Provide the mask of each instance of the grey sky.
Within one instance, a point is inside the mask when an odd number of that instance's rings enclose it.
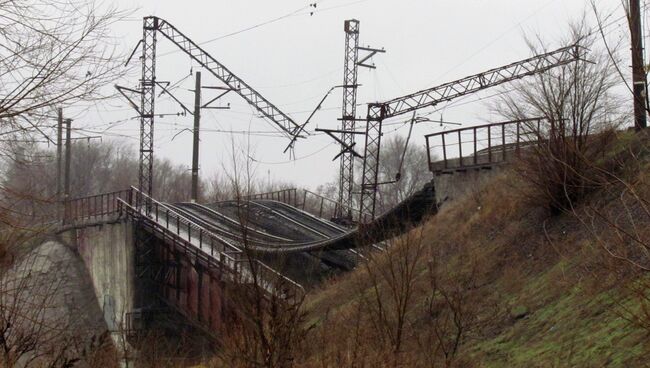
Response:
[[[385,48],[387,53],[375,57],[376,70],[360,70],[358,102],[363,103],[392,98],[531,56],[523,39],[524,34],[540,34],[553,46],[562,46],[558,41],[568,32],[568,21],[578,19],[584,14],[593,19],[586,0],[408,0],[404,1],[374,0],[191,1],[115,1],[118,7],[138,7],[131,19],[117,24],[115,31],[122,48],[131,49],[142,35],[141,16],[154,15],[164,18],[196,42],[204,42],[294,12],[292,16],[257,28],[205,44],[204,48],[241,78],[301,124],[328,89],[342,82],[344,36],[343,21],[354,17],[361,22],[361,44]],[[251,155],[257,162],[257,174],[266,180],[268,170],[273,180],[286,180],[311,188],[332,180],[338,169],[338,162],[331,161],[339,149],[327,136],[315,135],[299,142],[296,149],[297,161],[292,161],[283,152],[288,139],[273,134],[251,135],[221,133],[214,130],[268,132],[274,131],[272,124],[262,119],[234,93],[221,103],[231,103],[231,110],[204,111],[202,122],[201,175],[208,178],[228,164],[233,140],[238,151],[245,151],[250,141]],[[169,117],[156,120],[155,156],[168,158],[189,168],[191,161],[191,133],[182,129],[192,127],[192,117]],[[135,146],[139,135],[139,120],[128,120],[115,124],[108,123],[133,117],[134,113],[123,100],[115,100],[97,106],[74,122],[90,131],[109,129],[108,134],[129,136]],[[174,92],[189,106],[193,105],[193,77],[188,77],[190,69],[199,70],[187,57],[177,51],[168,40],[160,39],[157,78],[174,83],[187,77]],[[498,91],[489,90],[462,100],[432,116],[471,125],[499,119],[488,112],[482,99]],[[341,91],[336,90],[308,126],[310,131],[317,127],[335,128],[340,115]],[[443,129],[438,124],[419,124],[414,131],[413,144],[424,145],[423,135]],[[619,0],[600,0],[599,4],[606,15],[614,11],[612,20],[624,15]],[[181,109],[164,96],[157,101],[157,113],[176,113]],[[610,37],[626,36],[625,22],[621,21],[609,28]],[[408,128],[398,123],[385,128],[387,134],[407,134]],[[220,85],[207,72],[203,72],[204,85]],[[139,76],[137,71],[123,85],[135,86]],[[312,16],[308,7],[314,1],[318,4]],[[365,106],[359,106],[358,115],[365,115]],[[204,101],[215,92],[204,91]]]

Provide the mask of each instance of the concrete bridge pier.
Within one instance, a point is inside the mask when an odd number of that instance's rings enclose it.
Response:
[[[126,354],[133,350],[126,339],[128,330],[127,316],[135,309],[135,280],[133,234],[133,225],[128,221],[121,220],[109,223],[98,224],[70,229],[60,234],[61,239],[78,252],[83,261],[90,276],[97,300],[116,348]]]
[[[162,235],[132,218],[122,218],[111,221],[80,225],[62,232],[60,238],[78,252],[89,274],[99,306],[116,347],[127,359],[133,358],[139,345],[154,332],[164,337],[171,346],[189,336],[193,341],[187,349],[209,350],[214,344],[214,339],[222,330],[227,313],[225,295],[226,284],[222,270],[190,250],[175,237]]]
[[[433,179],[433,183],[435,187],[436,201],[441,207],[447,202],[458,199],[467,195],[479,195],[475,192],[480,188],[483,188],[486,183],[501,172],[502,168],[497,166],[487,169],[475,169],[459,170],[453,173],[435,175]]]

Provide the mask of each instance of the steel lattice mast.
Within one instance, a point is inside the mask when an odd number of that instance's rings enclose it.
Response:
[[[154,134],[155,96],[155,88],[156,78],[155,74],[156,56],[156,34],[159,32],[177,46],[205,69],[239,95],[268,119],[275,123],[286,136],[294,142],[296,135],[300,134],[301,127],[288,116],[204,50],[196,43],[187,37],[171,24],[163,19],[154,16],[144,17],[143,32],[142,57],[141,104],[140,108],[141,120],[140,169],[139,184],[142,191],[151,197],[152,191],[153,140]]]
[[[153,153],[154,131],[155,93],[156,42],[156,31],[158,27],[158,18],[148,17],[144,19],[143,27],[142,50],[142,78],[140,82],[141,90],[141,102],[140,109],[141,121],[140,132],[141,134],[140,141],[139,189],[143,192],[151,196],[153,189]]]
[[[343,133],[341,133],[342,146],[342,150],[345,150],[345,145],[351,148],[354,144],[354,134],[350,132],[355,130],[356,107],[357,93],[358,60],[359,50],[359,34],[360,24],[358,20],[353,19],[344,21],[345,35],[345,50],[344,71],[343,92],[342,115],[341,125]],[[352,214],[351,210],[353,203],[352,193],[354,180],[354,155],[350,152],[346,152],[341,155],[340,163],[339,190],[339,195],[338,202],[344,205],[339,207],[336,215],[338,218],[350,221],[352,220]]]
[[[366,223],[373,220],[375,215],[377,190],[379,183],[378,176],[382,128],[382,124],[384,120],[423,108],[435,106],[440,103],[529,76],[544,72],[556,67],[580,60],[580,53],[581,49],[577,44],[550,52],[458,80],[428,89],[380,103],[373,103],[368,105],[364,159],[360,204],[360,223]]]

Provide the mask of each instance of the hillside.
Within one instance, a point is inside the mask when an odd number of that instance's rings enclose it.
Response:
[[[620,136],[615,147],[604,160],[622,164],[616,172],[621,181],[613,180],[597,188],[571,212],[550,217],[544,210],[527,202],[527,184],[512,171],[505,171],[470,194],[444,206],[438,214],[403,238],[395,240],[389,253],[372,254],[368,265],[331,282],[307,299],[309,332],[301,353],[299,366],[328,367],[440,366],[515,367],[614,367],[647,366],[650,325],[650,275],[640,267],[650,264],[645,248],[650,240],[648,202],[650,195],[650,181],[647,137],[641,138],[626,133]],[[625,237],[625,230],[636,235],[637,242]],[[618,228],[608,223],[613,218]]]

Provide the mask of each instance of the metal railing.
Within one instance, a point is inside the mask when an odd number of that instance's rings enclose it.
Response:
[[[165,204],[154,199],[132,186],[130,189],[69,200],[64,203],[64,214],[63,221],[64,225],[74,224],[81,221],[94,220],[98,221],[105,220],[111,215],[122,216],[127,215],[137,220],[144,219],[144,224],[153,231],[162,235],[163,239],[171,239],[187,253],[204,260],[210,266],[217,266],[230,273],[233,280],[240,283],[256,283],[268,291],[274,291],[280,286],[293,289],[295,295],[305,294],[301,285],[283,275],[257,259],[248,256],[245,250],[247,244],[234,244],[200,226]]]
[[[263,193],[249,195],[242,197],[246,200],[273,200],[288,204],[296,207],[298,202],[298,190],[295,188],[290,188],[281,190]]]
[[[350,207],[339,202],[318,194],[305,189],[303,190],[302,203],[295,205],[299,208],[321,218],[328,219],[334,219],[340,211],[341,208],[347,211],[351,211],[353,214],[353,218],[359,218],[359,209]]]
[[[219,253],[234,254],[241,253],[241,249],[190,220],[167,205],[156,200],[135,188],[131,188],[132,195],[131,200],[128,205],[137,208],[139,215],[154,221],[168,230],[173,232],[179,238],[195,246],[197,250],[206,251],[212,256]]]
[[[287,204],[300,209],[320,218],[327,219],[334,219],[341,208],[345,210],[353,213],[353,218],[357,218],[360,211],[358,208],[350,207],[332,199],[305,189],[290,188],[271,192],[249,195],[242,198],[248,200],[273,200]]]
[[[125,200],[131,202],[132,191],[129,189],[85,197],[76,198],[64,201],[63,208],[63,224],[65,225],[74,223],[80,220],[99,220],[103,219],[107,216],[119,213],[119,199]]]
[[[246,244],[233,244],[190,220],[163,203],[156,200],[132,187],[131,191],[130,202],[122,199],[118,200],[122,211],[128,215],[146,220],[152,228],[152,230],[162,234],[166,237],[174,238],[176,242],[181,244],[186,251],[196,257],[206,260],[210,266],[214,261],[231,272],[234,280],[240,283],[256,283],[267,291],[277,291],[278,285],[294,289],[294,295],[305,292],[301,285],[283,275],[257,259],[250,257],[246,251]]]
[[[488,168],[503,163],[520,154],[522,148],[539,141],[540,133],[543,128],[544,118],[535,118],[522,120],[495,123],[457,129],[430,134],[425,136],[430,171],[437,175],[470,169]],[[438,159],[437,154],[441,154],[442,160]]]

